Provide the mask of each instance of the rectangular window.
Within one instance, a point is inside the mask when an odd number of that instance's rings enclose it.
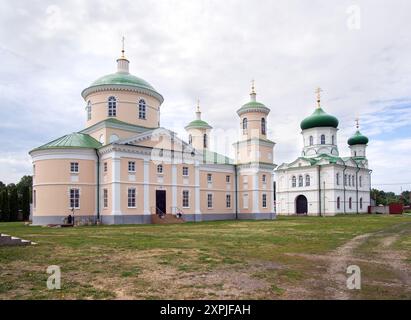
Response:
[[[248,209],[248,204],[249,206],[248,201],[248,194],[244,194],[243,197],[243,207],[244,209]]]
[[[33,208],[36,208],[36,190],[33,190]]]
[[[213,195],[211,194],[207,194],[207,206],[208,208],[212,208],[213,206]]]
[[[230,183],[230,175],[226,175],[226,183]]]
[[[135,162],[133,161],[129,161],[128,164],[128,171],[131,172],[135,172]]]
[[[77,188],[71,188],[70,191],[70,208],[72,208],[76,209],[80,208],[80,196],[79,189]]]
[[[344,174],[344,186],[347,186],[347,174]]]
[[[267,208],[267,196],[268,195],[264,194],[262,196],[262,206],[263,208]]]
[[[128,208],[135,208],[136,206],[136,189],[134,188],[129,188],[128,191]]]
[[[188,167],[184,167],[183,166],[182,171],[183,176],[188,176],[189,175],[188,172],[189,172],[188,169],[189,171]]]
[[[108,189],[103,189],[103,207],[106,208],[108,207]]]
[[[262,175],[262,180],[263,184],[266,184],[266,175],[264,175],[266,174]]]
[[[231,208],[231,196],[232,195],[228,194],[226,196],[226,208]]]
[[[71,162],[70,165],[70,172],[73,173],[78,173],[79,171],[79,163],[77,162]]]
[[[108,166],[107,162],[104,162],[103,168],[104,166],[104,172],[107,172],[108,170]]]
[[[207,174],[207,181],[208,183],[212,183],[212,174]]]
[[[189,192],[188,190],[184,190],[182,196],[182,204],[183,208],[189,208]]]
[[[35,176],[36,171],[36,167],[34,164],[33,166],[33,176]]]

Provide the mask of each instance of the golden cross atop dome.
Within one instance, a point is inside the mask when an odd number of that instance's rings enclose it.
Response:
[[[197,99],[197,112],[200,112],[200,99]]]
[[[356,124],[356,128],[359,129],[359,120],[358,116],[355,120]]]
[[[251,82],[251,86],[252,84],[251,89],[251,94],[256,94],[255,89],[255,81],[254,78]]]
[[[122,58],[125,58],[125,38],[123,35],[122,40]]]
[[[315,92],[317,95],[317,107],[320,108],[321,96],[321,92],[323,92],[323,90],[319,87],[318,87]]]

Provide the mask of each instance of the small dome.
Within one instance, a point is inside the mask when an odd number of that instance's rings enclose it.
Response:
[[[107,85],[111,85],[115,84],[122,85],[129,85],[151,90],[155,91],[155,89],[146,81],[133,75],[128,73],[117,72],[112,74],[106,75],[100,78],[93,82],[90,86]]]
[[[194,128],[203,129],[212,129],[212,127],[206,122],[202,120],[193,120],[195,121],[191,121],[185,128],[186,129]]]
[[[311,115],[303,120],[300,125],[301,129],[304,130],[317,127],[332,127],[337,128],[339,123],[338,119],[335,117],[324,112],[322,108],[317,108],[312,115]]]
[[[241,116],[241,114],[248,112],[254,112],[252,111],[267,113],[267,115],[270,111],[271,110],[262,103],[257,101],[250,101],[242,106],[237,112],[238,115]]]
[[[359,130],[357,130],[355,134],[348,139],[348,143],[350,146],[355,145],[366,145],[369,141],[368,137],[365,136],[361,134]]]

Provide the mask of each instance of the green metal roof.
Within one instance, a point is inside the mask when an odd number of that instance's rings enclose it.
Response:
[[[239,115],[246,112],[250,111],[252,109],[261,109],[261,111],[268,113],[270,112],[270,109],[263,104],[263,103],[256,101],[250,101],[242,106],[237,112]]]
[[[102,144],[88,134],[76,133],[72,133],[59,138],[41,146],[33,150],[55,149],[56,148],[83,148],[96,149],[101,148]]]
[[[355,145],[366,145],[369,141],[368,137],[365,136],[361,134],[359,130],[357,130],[355,134],[348,139],[348,143],[350,146]]]
[[[203,162],[207,163],[220,164],[233,164],[234,162],[233,160],[228,157],[227,157],[216,152],[210,151],[206,149],[205,149],[201,152],[203,152]]]
[[[301,122],[300,126],[302,130],[318,127],[332,127],[337,128],[339,123],[338,119],[335,117],[326,113],[322,108],[317,108],[314,112],[313,114],[306,118]]]
[[[202,120],[196,120],[192,121],[185,127],[186,129],[191,128],[200,128],[211,129],[212,127],[206,122]]]

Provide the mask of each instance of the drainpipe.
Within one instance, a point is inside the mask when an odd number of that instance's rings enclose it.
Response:
[[[236,163],[234,166],[235,172],[235,215],[237,221],[238,219],[238,176],[237,178],[238,169]]]
[[[346,184],[347,180],[345,174],[345,172],[347,168],[347,167],[344,163],[343,176],[342,178],[343,182],[343,188],[344,200],[343,198],[344,204],[344,214],[346,214]]]
[[[100,158],[99,153],[97,149],[95,149],[97,158],[97,187],[97,196],[96,194],[97,202],[96,208],[97,214],[97,220],[99,223],[100,217]]]
[[[321,203],[321,178],[320,174],[321,170],[321,165],[318,165],[318,193],[319,191],[318,195],[319,211],[319,216],[322,216]]]

